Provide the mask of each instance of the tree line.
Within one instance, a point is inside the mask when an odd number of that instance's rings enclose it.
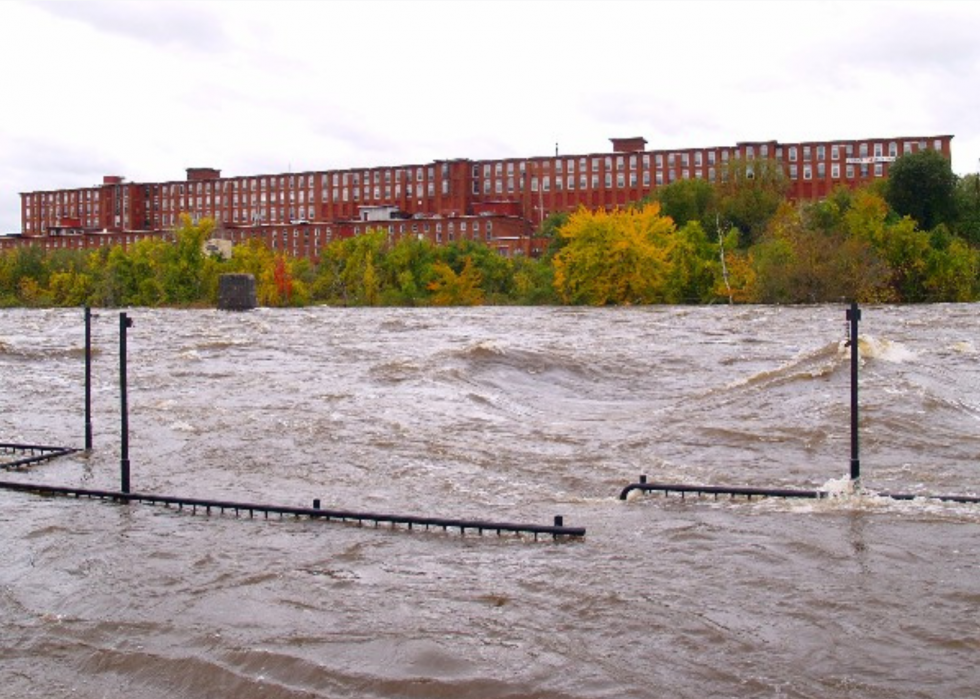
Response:
[[[541,258],[502,257],[482,243],[463,240],[440,246],[411,236],[394,239],[381,229],[327,244],[317,263],[271,250],[257,238],[234,247],[230,259],[205,253],[204,244],[214,233],[214,222],[183,219],[173,242],[149,237],[130,246],[44,252],[34,245],[15,248],[0,255],[0,306],[215,306],[222,273],[251,273],[256,278],[259,303],[266,306],[345,305],[427,306],[495,304],[817,303],[847,301],[903,303],[980,300],[980,180],[975,176],[956,178],[942,154],[926,151],[896,159],[887,179],[856,190],[841,187],[819,202],[792,203],[786,197],[789,187],[781,167],[773,161],[730,161],[718,182],[684,179],[658,188],[647,198],[617,211],[580,211],[551,215],[537,233],[550,242]]]

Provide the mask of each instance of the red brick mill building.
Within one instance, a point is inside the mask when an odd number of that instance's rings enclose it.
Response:
[[[645,138],[612,139],[611,152],[483,160],[458,159],[419,164],[229,177],[212,168],[188,168],[186,180],[135,184],[117,176],[106,176],[101,184],[83,188],[21,193],[21,234],[0,237],[0,250],[31,243],[49,249],[128,245],[144,237],[169,235],[185,212],[194,219],[209,217],[217,223],[216,237],[237,243],[259,237],[275,250],[316,260],[322,248],[333,240],[360,234],[370,228],[385,230],[393,237],[411,235],[441,244],[464,239],[480,240],[504,255],[538,255],[545,244],[531,234],[548,214],[580,208],[612,210],[645,197],[656,187],[686,178],[718,179],[730,159],[769,159],[781,164],[790,183],[790,197],[795,200],[821,199],[839,185],[855,187],[888,175],[889,166],[898,156],[932,148],[950,159],[951,135],[786,143],[756,140],[725,147],[647,150]]]

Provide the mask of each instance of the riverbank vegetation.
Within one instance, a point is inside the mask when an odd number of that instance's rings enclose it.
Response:
[[[889,179],[858,190],[839,188],[822,201],[793,203],[786,199],[787,183],[778,164],[769,161],[729,162],[719,183],[683,179],[656,189],[649,198],[617,211],[581,211],[549,217],[538,232],[550,243],[541,258],[504,258],[480,242],[457,241],[441,246],[409,237],[394,240],[381,230],[329,243],[317,264],[270,250],[258,239],[234,247],[230,259],[204,253],[204,243],[213,234],[214,222],[185,220],[175,233],[175,242],[147,238],[129,246],[45,253],[36,247],[19,247],[0,254],[0,306],[215,306],[221,273],[250,273],[256,277],[259,303],[268,306],[303,306],[312,304],[428,306],[494,304],[812,303],[844,301],[904,303],[980,301],[980,183],[976,175],[957,179],[944,156],[928,151],[899,158],[891,167]]]

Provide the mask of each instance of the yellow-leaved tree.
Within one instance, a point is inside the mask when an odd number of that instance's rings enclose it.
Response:
[[[641,208],[610,212],[581,209],[572,215],[558,232],[567,242],[553,260],[555,289],[564,303],[598,305],[623,304],[645,304],[670,302],[671,255],[676,242],[675,225],[671,219],[660,215],[659,203],[652,203]]]
[[[471,257],[467,255],[462,272],[457,274],[447,263],[440,261],[433,264],[433,272],[436,278],[428,284],[428,289],[433,292],[431,304],[439,306],[470,306],[483,304],[483,292],[481,288],[482,276],[479,270],[475,268]]]

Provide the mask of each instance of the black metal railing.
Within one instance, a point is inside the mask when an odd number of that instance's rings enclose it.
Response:
[[[281,518],[288,516],[348,523],[399,526],[411,530],[417,528],[426,529],[458,530],[462,535],[469,531],[481,534],[495,532],[499,535],[506,533],[533,535],[535,539],[543,535],[551,536],[555,539],[585,537],[586,528],[565,526],[563,516],[555,516],[553,525],[545,525],[404,515],[326,509],[320,508],[320,500],[314,500],[313,507],[302,507],[171,496],[4,481],[0,481],[0,488],[49,496],[84,497],[126,503],[137,503],[175,507],[180,510],[190,510],[193,515],[202,510],[205,514],[220,513],[233,513],[237,516],[264,516],[277,515]]]
[[[743,496],[750,500],[754,497],[764,497],[814,499],[833,498],[833,492],[821,490],[747,487],[735,486],[716,486],[660,483],[648,482],[646,475],[641,475],[638,482],[629,484],[622,489],[619,498],[624,501],[632,491],[658,492],[668,496],[673,493],[683,496],[690,494],[701,496],[713,495],[716,500],[722,494],[730,497]],[[880,492],[864,489],[854,491],[867,496],[907,501],[922,499],[961,503],[980,503],[980,497],[964,495],[941,495]]]
[[[65,447],[19,444],[0,443],[0,469],[20,469],[38,463],[75,452],[75,448]]]

